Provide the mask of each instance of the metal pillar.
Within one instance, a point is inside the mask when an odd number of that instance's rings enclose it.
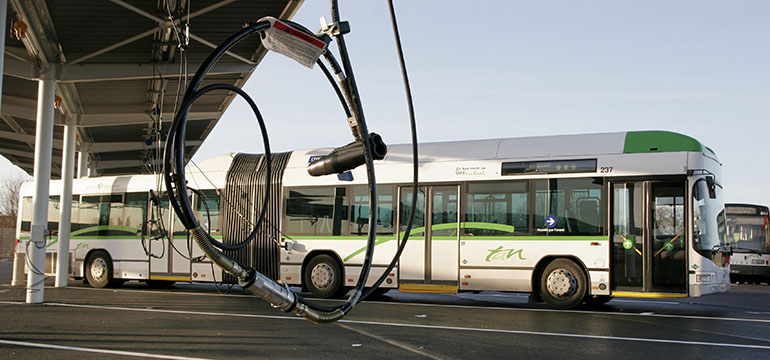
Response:
[[[4,67],[4,56],[5,40],[5,36],[0,36],[0,96],[2,93],[2,82]],[[8,1],[6,0],[0,0],[0,29],[7,29],[6,24]],[[1,102],[0,100],[0,110],[1,108]]]
[[[60,217],[58,233],[58,249],[56,267],[56,274],[55,285],[57,288],[66,287],[68,283],[69,265],[69,245],[71,225],[71,212],[75,149],[75,135],[77,131],[74,119],[70,118],[64,129],[64,136],[62,156],[62,187],[60,201]]]
[[[39,82],[35,149],[34,178],[35,193],[33,197],[33,215],[30,232],[31,237],[27,253],[27,264],[29,265],[26,292],[26,303],[42,303],[44,298],[45,264],[48,202],[51,167],[54,115],[55,82],[53,74],[49,70]]]
[[[19,285],[21,281],[20,280],[23,276],[23,266],[19,259],[19,254],[15,252],[14,255],[14,263],[13,270],[12,285]],[[4,60],[5,36],[0,36],[0,110],[2,107],[2,83],[4,67]],[[0,0],[0,29],[6,29],[6,23],[8,3],[7,0]]]
[[[77,178],[83,178],[87,177],[88,173],[88,153],[84,151],[79,151],[78,154],[78,169]]]

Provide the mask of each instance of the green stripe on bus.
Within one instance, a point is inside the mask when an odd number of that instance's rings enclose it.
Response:
[[[624,153],[639,153],[662,152],[673,152],[688,151],[703,152],[704,148],[702,144],[697,140],[691,137],[674,132],[664,131],[631,131],[626,133],[624,149]]]
[[[360,248],[362,249],[357,250],[349,255],[343,259],[343,262],[346,262],[355,256],[365,251],[366,247]],[[385,238],[387,239],[381,239],[376,241],[374,245],[376,248],[376,246],[389,241],[394,240],[394,238],[389,238],[391,239]]]
[[[519,241],[585,241],[589,240],[596,241],[608,241],[608,236],[578,236],[580,235],[572,236],[536,236],[522,235],[513,237],[509,236],[462,236],[460,239],[464,241],[483,240]]]
[[[72,232],[71,235],[72,236],[93,231],[111,230],[122,231],[133,233],[136,233],[140,231],[139,229],[129,227],[113,225],[99,225],[97,226],[92,226],[80,229]]]

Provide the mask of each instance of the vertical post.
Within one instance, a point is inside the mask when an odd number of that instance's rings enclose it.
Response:
[[[4,56],[5,40],[5,36],[0,36],[0,96],[2,93],[2,76],[4,69]],[[6,0],[0,0],[0,29],[7,29],[6,24],[8,1]],[[0,110],[1,108],[1,99],[0,101]]]
[[[84,150],[80,149],[82,150],[78,152],[78,169],[77,178],[83,178],[87,177],[88,169],[88,153]]]
[[[62,186],[60,202],[60,217],[58,233],[58,251],[56,267],[56,275],[55,286],[58,288],[67,287],[69,270],[69,245],[71,225],[71,215],[72,193],[74,166],[75,145],[75,135],[77,131],[74,119],[71,116],[64,128],[64,136],[62,156]]]
[[[44,281],[47,223],[53,135],[55,84],[54,77],[50,68],[39,81],[35,148],[34,179],[35,193],[33,197],[33,215],[30,232],[31,237],[27,254],[29,267],[28,272],[26,294],[26,303],[42,303],[44,299]]]

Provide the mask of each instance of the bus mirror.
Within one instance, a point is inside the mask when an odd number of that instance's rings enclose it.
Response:
[[[714,199],[716,198],[716,185],[715,180],[713,176],[706,176],[706,181],[708,189],[709,198]]]

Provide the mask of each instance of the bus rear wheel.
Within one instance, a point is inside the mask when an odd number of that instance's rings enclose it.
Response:
[[[581,268],[571,260],[561,258],[554,260],[547,265],[541,274],[539,291],[542,298],[549,306],[558,309],[570,309],[578,306],[583,302],[586,292],[586,278]]]
[[[303,280],[306,287],[314,296],[321,298],[329,298],[337,296],[344,290],[343,283],[343,275],[341,267],[337,261],[329,255],[322,254],[312,258],[308,263],[303,274]]]
[[[89,256],[86,263],[86,267],[85,271],[87,280],[90,285],[95,288],[103,288],[109,285],[113,280],[113,265],[110,257],[105,251],[96,251]]]

